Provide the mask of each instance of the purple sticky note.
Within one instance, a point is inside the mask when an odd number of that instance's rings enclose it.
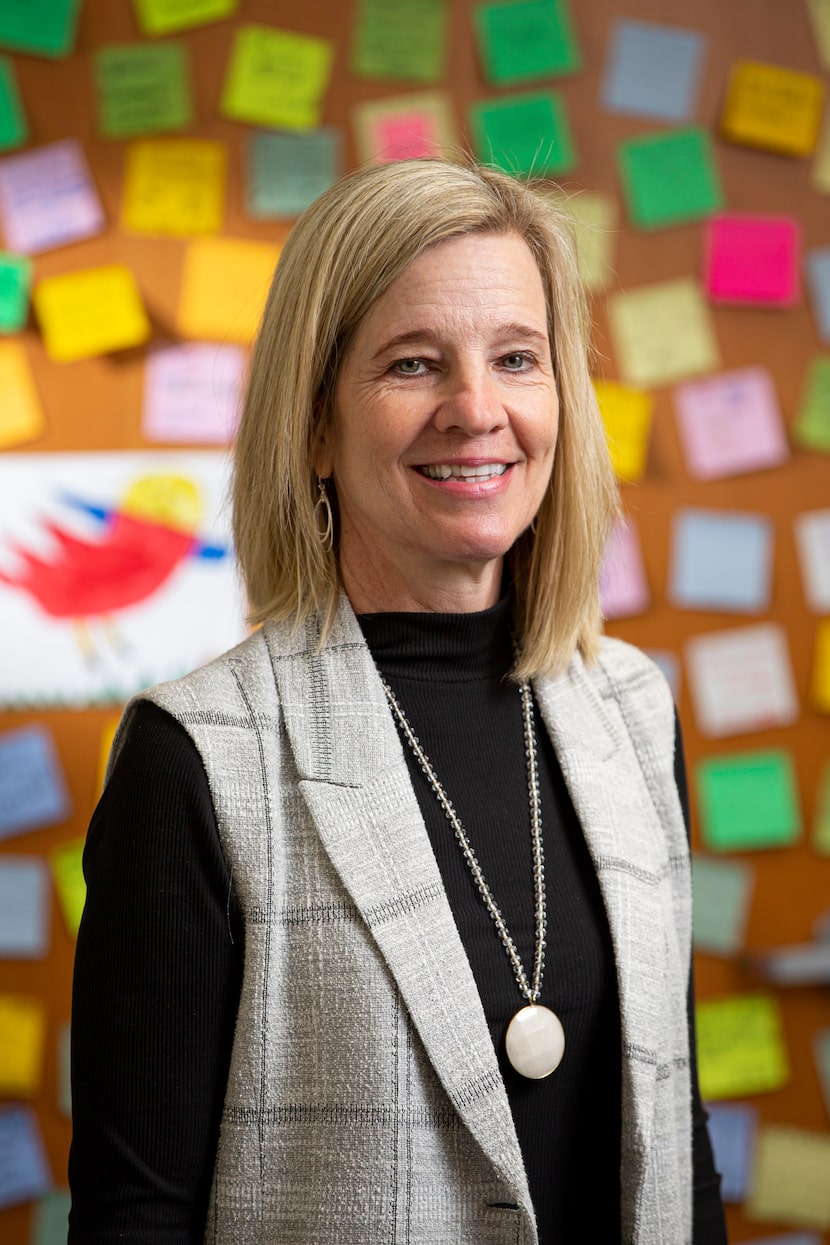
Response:
[[[0,161],[0,216],[6,248],[9,252],[31,255],[96,235],[105,227],[105,216],[80,143],[72,138],[8,157]]]
[[[678,424],[686,461],[690,474],[699,479],[715,479],[778,466],[789,457],[789,449],[779,404],[771,376],[763,368],[746,368],[685,383],[673,391]]]
[[[748,214],[722,214],[711,219],[707,227],[705,249],[705,284],[711,299],[716,302],[746,304],[792,305],[799,297],[799,268],[800,228],[795,218]]]
[[[0,734],[0,839],[66,821],[70,813],[71,806],[57,752],[50,733],[41,726],[29,726]]]
[[[52,1185],[46,1154],[37,1118],[31,1107],[16,1106],[0,1109],[0,1210],[32,1200],[45,1194]]]
[[[612,619],[633,616],[644,612],[649,605],[650,597],[640,545],[636,531],[629,521],[617,523],[612,531],[605,549],[600,575],[600,587],[601,605],[605,618]]]
[[[246,350],[235,344],[189,343],[164,348],[150,354],[146,363],[143,401],[142,430],[147,438],[159,442],[227,445],[234,436],[238,420],[246,359]]]
[[[722,1178],[721,1191],[723,1200],[727,1202],[739,1202],[745,1199],[758,1123],[758,1111],[751,1106],[740,1104],[719,1104],[706,1104],[709,1115],[709,1132],[714,1154],[715,1166]]]

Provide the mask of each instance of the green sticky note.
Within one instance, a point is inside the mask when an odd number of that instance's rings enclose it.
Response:
[[[11,62],[4,57],[0,57],[0,150],[9,150],[20,146],[26,142],[28,135],[28,129]]]
[[[722,1099],[777,1090],[789,1080],[789,1065],[782,1035],[779,1007],[774,996],[765,994],[746,994],[699,1002],[696,1011],[698,1064],[701,1094],[704,1100]]]
[[[245,200],[247,214],[256,219],[290,218],[299,214],[336,180],[340,170],[340,132],[333,127],[309,132],[293,134],[262,131],[252,133],[248,143],[246,167]]]
[[[474,23],[486,80],[496,86],[522,83],[574,72],[581,66],[581,58],[566,0],[523,0],[517,3],[487,3],[479,5],[474,11]]]
[[[67,56],[74,45],[81,0],[0,0],[0,46],[21,52],[56,58]]]
[[[65,1245],[67,1237],[68,1217],[71,1204],[71,1197],[68,1191],[54,1190],[37,1201],[33,1208],[29,1240],[32,1245]]]
[[[226,18],[237,11],[238,0],[132,0],[136,18],[142,34],[149,36],[161,36]]]
[[[812,842],[816,851],[823,855],[830,855],[830,764],[826,764],[820,779],[814,817]]]
[[[473,107],[469,113],[475,151],[480,161],[494,165],[515,176],[532,175],[540,178],[569,171],[576,165],[576,157],[569,126],[562,101],[552,92],[538,92],[485,102]]]
[[[333,45],[329,41],[258,25],[247,25],[237,31],[222,94],[221,111],[228,118],[257,125],[296,130],[312,129],[319,125],[322,97],[328,83],[333,55]]]
[[[733,754],[701,762],[696,770],[704,842],[710,849],[718,851],[736,851],[790,845],[800,836],[801,826],[794,769],[789,752],[774,749],[752,753]]]
[[[618,160],[625,198],[633,225],[643,229],[652,229],[697,221],[722,207],[723,197],[708,135],[699,127],[653,134],[624,142],[618,147]]]
[[[113,138],[182,130],[192,123],[193,113],[185,48],[177,42],[156,45],[132,44],[103,48],[95,54],[95,76],[98,95],[100,131],[107,137]]]
[[[17,333],[24,327],[28,316],[29,297],[33,268],[32,263],[25,257],[0,253],[0,333]]]
[[[792,430],[794,439],[801,445],[809,449],[830,452],[830,356],[822,356],[815,359],[808,374],[804,395],[797,419]]]
[[[753,871],[742,862],[711,859],[695,855],[692,860],[693,908],[693,925],[694,945],[696,950],[718,955],[732,955],[742,947],[753,881]]]
[[[427,84],[435,82],[442,74],[446,48],[447,0],[397,0],[391,5],[388,0],[361,0],[354,35],[351,68],[356,75],[369,78],[399,79]]]

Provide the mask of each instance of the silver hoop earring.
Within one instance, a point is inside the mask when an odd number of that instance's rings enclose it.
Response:
[[[322,545],[327,551],[333,548],[334,536],[334,524],[331,504],[327,492],[327,479],[317,476],[318,497],[314,509],[315,516]],[[322,528],[320,517],[321,512],[323,517]]]

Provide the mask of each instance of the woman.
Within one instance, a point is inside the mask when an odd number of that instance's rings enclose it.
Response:
[[[128,706],[85,854],[89,896],[78,945],[73,1024],[72,1240],[360,1243],[615,1241],[716,1243],[726,1238],[696,1078],[690,1001],[690,902],[682,772],[671,697],[654,666],[629,646],[600,638],[598,563],[617,500],[586,362],[586,319],[568,230],[547,200],[496,171],[416,160],[355,172],[319,199],[291,231],[275,276],[254,354],[235,460],[233,527],[257,631],[237,649],[183,680],[153,689]]]

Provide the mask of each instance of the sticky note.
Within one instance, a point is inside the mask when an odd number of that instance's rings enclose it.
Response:
[[[824,121],[821,128],[811,173],[811,180],[813,188],[818,192],[824,194],[830,194],[830,112],[826,111]]]
[[[31,1107],[16,1105],[0,1107],[0,1211],[27,1202],[46,1194],[52,1183],[46,1153],[37,1117]]]
[[[681,673],[679,659],[676,654],[667,650],[644,648],[644,652],[659,668],[669,685],[674,701],[678,702],[680,694]]]
[[[352,113],[355,142],[361,161],[368,163],[384,163],[396,160],[447,155],[455,146],[455,130],[450,97],[440,92],[423,92],[377,101],[367,101],[353,106]]]
[[[68,1191],[59,1189],[50,1192],[35,1203],[32,1211],[30,1233],[30,1245],[66,1245],[68,1217],[71,1204],[71,1196]]]
[[[64,363],[96,356],[142,344],[150,337],[151,329],[136,281],[131,270],[120,263],[45,278],[34,287],[33,300],[47,352],[54,361]]]
[[[114,717],[107,722],[102,729],[100,743],[95,794],[96,800],[104,787],[109,757],[120,718]]]
[[[512,0],[508,3],[482,3],[473,8],[474,27],[486,81],[495,86],[508,86],[571,73],[581,67],[581,57],[566,0]]]
[[[0,958],[30,960],[43,958],[48,950],[50,907],[49,879],[45,864],[41,858],[3,855],[0,859]]]
[[[777,395],[769,372],[759,367],[741,369],[684,383],[676,388],[673,395],[679,433],[689,474],[706,481],[778,466],[789,458],[789,448]]]
[[[699,1079],[703,1100],[717,1100],[778,1090],[789,1080],[790,1070],[782,1033],[779,1006],[774,995],[760,993],[728,996],[699,1002],[696,1009]]]
[[[672,523],[672,544],[669,595],[673,603],[680,608],[742,613],[758,613],[769,607],[771,588],[773,530],[771,522],[762,515],[695,508],[683,508],[675,512]]]
[[[590,292],[604,290],[609,283],[613,267],[613,253],[617,235],[617,215],[614,197],[601,193],[581,192],[567,195],[549,192],[549,197],[556,207],[567,215],[571,222],[576,241],[579,272],[586,289]]]
[[[813,832],[812,843],[816,851],[823,855],[830,855],[830,764],[826,764],[820,779],[817,792],[813,825]]]
[[[744,1244],[746,1245],[823,1245],[822,1239],[815,1234],[797,1232],[771,1236],[766,1235],[763,1237]]]
[[[475,153],[480,161],[493,165],[515,176],[531,175],[540,178],[567,172],[576,166],[576,154],[563,100],[552,92],[544,91],[491,100],[473,106],[468,114]]]
[[[127,147],[121,223],[126,232],[183,237],[204,233],[215,233],[222,229],[227,171],[227,148],[220,142],[168,139],[132,143]]]
[[[630,520],[616,522],[607,542],[600,570],[600,594],[603,616],[607,619],[635,616],[645,612],[650,603],[650,596],[640,542],[636,528]]]
[[[792,438],[800,445],[809,449],[830,453],[830,356],[819,356],[813,360],[807,373],[804,390],[796,421],[792,427]]]
[[[830,614],[830,509],[804,512],[794,519],[795,540],[805,597],[810,610],[817,614]]]
[[[789,753],[779,748],[762,751],[724,755],[700,762],[696,771],[703,839],[708,848],[717,851],[736,851],[785,846],[798,840],[802,829],[794,767]]]
[[[699,221],[722,206],[723,196],[708,134],[703,129],[690,128],[653,134],[627,140],[619,145],[617,154],[624,195],[631,221],[638,228],[653,229]]]
[[[105,217],[81,146],[75,139],[68,139],[0,159],[0,217],[6,250],[22,254],[34,254],[99,234],[105,226]]]
[[[613,23],[600,92],[601,105],[610,112],[676,123],[688,121],[695,112],[705,39],[697,32],[645,21],[622,19]]]
[[[830,713],[830,617],[822,620],[817,624],[810,688],[810,697],[813,707],[823,713]]]
[[[142,419],[142,433],[150,440],[162,442],[227,445],[233,438],[238,420],[243,387],[243,376],[247,357],[244,348],[231,344],[188,343],[164,348],[149,355],[145,367]]]
[[[610,296],[608,302],[609,326],[623,383],[635,387],[650,387],[668,384],[697,374],[714,370],[719,364],[719,356],[710,312],[696,283],[689,277],[644,286],[629,292],[618,292]]]
[[[323,96],[328,84],[334,49],[330,41],[259,25],[246,25],[237,29],[221,97],[221,113],[230,119],[257,125],[293,130],[305,130],[319,126]]]
[[[46,1013],[43,1004],[39,1000],[3,993],[0,997],[0,1094],[9,1097],[30,1097],[35,1094],[41,1082],[46,1031]]]
[[[820,61],[824,70],[830,70],[830,0],[806,0],[806,5]]]
[[[751,1219],[790,1223],[823,1230],[830,1228],[830,1136],[786,1125],[768,1125],[760,1129],[757,1140],[754,1172],[745,1209],[746,1215]]]
[[[26,142],[28,137],[28,129],[17,85],[12,62],[4,57],[0,57],[0,150],[9,150],[20,146]]]
[[[204,237],[191,241],[186,248],[180,298],[176,321],[179,332],[185,337],[249,344],[255,338],[280,249],[266,243],[241,239]]]
[[[237,10],[239,0],[132,0],[137,21],[142,34],[152,37],[166,35],[182,30],[214,22],[233,15]]]
[[[693,933],[695,950],[721,956],[732,956],[743,947],[755,875],[747,864],[731,860],[721,860],[695,854],[692,859],[693,913]]]
[[[81,0],[4,0],[0,7],[0,47],[6,47],[15,51],[48,57],[60,58],[68,55],[74,45]]]
[[[28,359],[22,343],[15,341],[0,341],[0,449],[4,449],[37,439],[45,431],[45,418]]]
[[[755,1138],[758,1126],[758,1113],[756,1109],[744,1104],[726,1104],[714,1103],[707,1106],[709,1116],[708,1129],[712,1146],[716,1170],[721,1174],[721,1196],[724,1202],[740,1203],[745,1198],[752,1167]]]
[[[709,296],[715,303],[790,306],[799,298],[800,228],[795,218],[749,214],[725,214],[716,217],[708,223],[705,242],[704,279]]]
[[[71,804],[56,748],[51,733],[43,726],[27,726],[0,733],[0,839],[58,824],[68,819],[71,812]]]
[[[641,477],[645,469],[653,411],[653,399],[649,394],[609,381],[595,380],[594,385],[602,417],[612,463],[617,477],[627,481],[636,481]]]
[[[812,153],[816,144],[824,94],[824,88],[819,78],[770,64],[741,60],[734,64],[731,71],[720,126],[722,136],[735,143],[795,156],[806,156]]]
[[[813,313],[819,339],[824,342],[830,342],[830,246],[807,251],[805,258],[805,265]]]
[[[19,332],[25,325],[28,314],[29,302],[29,292],[33,267],[30,261],[24,257],[0,253],[0,334]]]
[[[255,219],[291,218],[297,216],[337,180],[341,170],[341,150],[340,131],[332,126],[303,133],[254,132],[248,137],[245,168],[245,210],[247,215]]]
[[[184,46],[174,42],[154,45],[138,43],[101,48],[94,55],[94,70],[98,104],[99,129],[105,137],[115,138],[182,130],[192,123],[193,115],[188,66]]]
[[[445,58],[448,14],[446,0],[397,0],[392,6],[385,0],[360,0],[356,17],[351,58],[351,71],[359,77],[401,79],[426,84],[436,82],[442,75]]]
[[[830,1029],[826,1028],[818,1031],[814,1036],[813,1045],[816,1066],[823,1095],[828,1113],[830,1113]]]
[[[84,839],[80,838],[62,844],[50,852],[50,862],[61,909],[68,931],[73,938],[77,936],[86,896],[86,889],[82,866]]]
[[[686,643],[685,652],[687,671],[698,727],[701,733],[710,737],[721,737],[789,725],[798,717],[799,707],[785,633],[777,624],[761,623],[750,626],[694,636]]]

